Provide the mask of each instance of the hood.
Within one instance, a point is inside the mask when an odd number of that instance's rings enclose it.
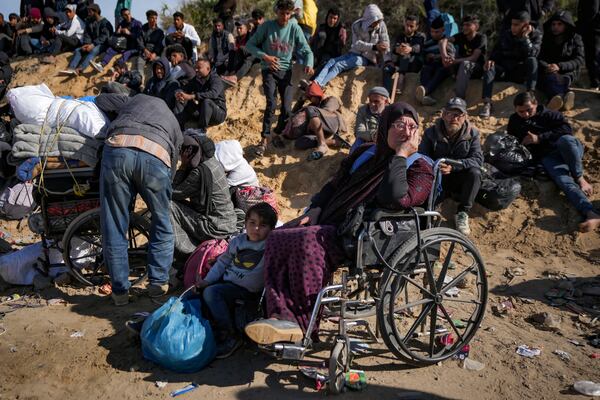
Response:
[[[575,24],[573,21],[573,17],[569,11],[559,10],[552,15],[544,24],[544,30],[550,30],[552,22],[557,20],[561,21],[567,25],[568,29],[575,29]]]
[[[0,52],[0,66],[10,65],[10,60],[7,54],[1,51]]]
[[[50,7],[45,7],[43,12],[44,18],[46,17],[50,17],[55,19],[56,20],[60,19],[59,18],[58,14]]]
[[[384,18],[383,14],[379,8],[376,4],[369,4],[365,9],[361,18],[362,22],[362,27],[364,30],[368,30],[369,26],[377,21],[383,20]]]
[[[417,112],[410,104],[400,101],[386,106],[381,115],[376,141],[376,158],[381,159],[387,157],[393,154],[393,150],[389,148],[387,141],[388,132],[392,123],[402,116],[410,116],[419,127],[419,117]]]
[[[170,62],[164,57],[162,57],[157,60],[153,62],[152,67],[152,71],[154,71],[154,66],[156,65],[160,65],[164,68],[165,72],[165,76],[166,78],[169,74],[171,69],[170,64]]]

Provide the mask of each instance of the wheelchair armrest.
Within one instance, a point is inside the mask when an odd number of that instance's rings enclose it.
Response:
[[[372,221],[376,221],[380,220],[384,218],[396,218],[401,219],[414,218],[414,213],[410,210],[395,210],[375,209],[371,214],[369,219]],[[422,208],[413,208],[418,214],[422,214],[426,211]]]

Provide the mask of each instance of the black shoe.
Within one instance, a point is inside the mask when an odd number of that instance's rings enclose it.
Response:
[[[229,338],[217,345],[217,352],[216,359],[222,359],[230,357],[242,344],[242,341],[239,339],[233,338]]]

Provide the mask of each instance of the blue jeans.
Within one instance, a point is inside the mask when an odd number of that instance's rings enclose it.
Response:
[[[81,47],[77,48],[74,52],[74,54],[69,66],[70,69],[75,69],[79,67],[82,71],[86,69],[89,65],[92,60],[99,54],[101,50],[101,46],[95,46],[85,57],[80,66],[80,63],[83,57],[82,54],[83,51]]]
[[[542,159],[542,163],[547,172],[557,185],[565,194],[570,203],[585,217],[588,212],[594,210],[594,207],[575,180],[579,178],[583,175],[583,168],[582,164],[583,152],[583,146],[580,141],[571,135],[563,135],[557,142],[556,149]]]
[[[137,194],[140,194],[151,213],[151,221],[147,263],[150,284],[162,285],[168,282],[170,268],[173,260],[174,238],[168,205],[172,195],[171,178],[171,171],[164,163],[151,154],[131,148],[119,148],[105,145],[101,164],[100,187],[102,242],[104,259],[110,274],[113,292],[117,294],[126,293],[130,286],[129,278],[128,242],[127,237],[130,214]]]
[[[259,294],[250,292],[246,289],[242,287],[229,282],[219,282],[208,286],[204,289],[203,294],[204,302],[211,314],[217,330],[221,335],[225,333],[231,333],[235,331],[234,323],[232,318],[236,300],[252,300],[258,298]]]
[[[370,62],[368,59],[360,55],[352,53],[348,53],[339,57],[329,60],[314,80],[316,82],[322,87],[323,87],[340,73],[360,66],[367,66]]]

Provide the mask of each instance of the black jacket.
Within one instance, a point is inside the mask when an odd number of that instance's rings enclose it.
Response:
[[[443,120],[441,118],[436,121],[434,125],[425,130],[419,149],[419,153],[426,155],[435,160],[442,158],[447,158],[456,160],[462,162],[462,167],[453,167],[454,170],[459,171],[469,168],[478,167],[482,166],[484,158],[481,147],[480,134],[478,130],[467,121],[459,136],[454,142],[450,142],[444,133],[445,129]]]
[[[94,44],[94,46],[108,46],[108,40],[113,34],[114,30],[112,25],[109,20],[103,17],[99,21],[95,19],[87,19],[86,24],[83,40],[83,44]]]
[[[195,99],[200,100],[209,99],[215,102],[218,107],[226,111],[226,105],[223,82],[216,72],[213,70],[205,79],[198,76],[183,87],[183,91],[187,93],[191,93],[195,94]]]
[[[544,25],[544,36],[539,57],[540,71],[544,71],[549,64],[557,64],[560,68],[559,73],[571,77],[571,82],[575,81],[578,76],[580,68],[584,65],[584,46],[581,36],[575,32],[575,26],[571,14],[567,11],[559,11],[552,16]],[[564,22],[567,28],[562,38],[554,36],[551,31],[551,22],[558,20]]]
[[[0,26],[0,34],[4,34],[12,38],[14,33],[12,28],[10,24],[5,20],[3,24],[1,25]]]
[[[502,30],[499,38],[490,55],[489,59],[503,66],[508,69],[513,68],[517,65],[524,62],[529,57],[538,57],[540,51],[542,40],[542,32],[538,29],[533,30],[531,34],[523,38],[514,37],[509,27]]]
[[[4,92],[9,85],[12,79],[13,71],[10,64],[10,59],[6,53],[0,51],[0,81],[4,81],[4,83],[0,83],[0,101],[4,95]]]
[[[163,51],[164,31],[157,26],[155,29],[150,29],[148,22],[142,26],[142,31],[141,35],[137,38],[138,45],[138,49],[142,55],[145,48],[146,49],[160,57]]]
[[[340,22],[335,27],[329,27],[326,22],[322,24],[320,24],[312,38],[310,44],[316,60],[317,58],[320,62],[324,57],[335,58],[341,55],[344,49],[344,45],[341,40],[340,35],[341,30],[344,29]]]
[[[514,136],[521,142],[528,132],[538,135],[540,142],[539,144],[527,146],[532,154],[534,161],[539,162],[543,157],[556,148],[556,143],[560,137],[566,134],[572,134],[572,128],[562,113],[550,110],[540,104],[537,108],[536,114],[532,117],[526,120],[515,113],[510,116],[507,129],[507,133]]]
[[[584,36],[592,29],[597,32],[600,32],[600,0],[579,0],[577,3],[577,26],[581,35]]]
[[[554,6],[554,0],[496,0],[499,11],[505,16],[505,21],[510,22],[510,17],[513,12],[523,11],[527,11],[531,17],[531,21],[540,21],[543,15],[551,11]]]
[[[110,115],[117,114],[108,129],[106,134],[107,138],[120,133],[140,135],[163,147],[171,155],[171,164],[172,174],[176,171],[179,158],[179,152],[183,142],[183,138],[178,121],[162,99],[141,94],[131,97],[119,94],[100,94],[96,99],[96,105],[104,112]]]
[[[390,53],[391,60],[396,63],[400,61],[400,56],[397,54],[395,52],[396,47],[403,43],[408,43],[412,47],[412,51],[410,57],[411,62],[418,60],[422,65],[422,53],[426,39],[425,33],[417,32],[409,38],[403,33],[397,36],[393,45],[391,46]]]

